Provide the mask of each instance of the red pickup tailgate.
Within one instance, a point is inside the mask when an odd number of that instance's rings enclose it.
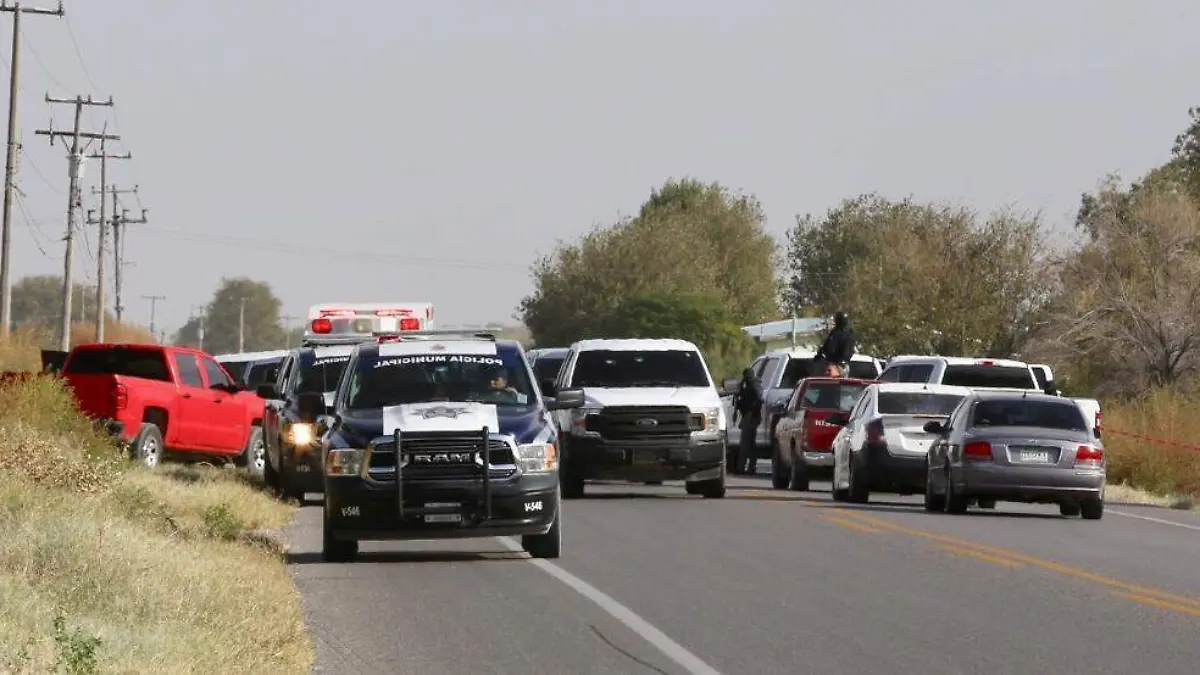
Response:
[[[120,383],[118,376],[107,374],[75,374],[67,373],[64,377],[65,382],[72,391],[81,411],[90,417],[98,419],[116,419],[128,403],[128,393],[126,387]]]

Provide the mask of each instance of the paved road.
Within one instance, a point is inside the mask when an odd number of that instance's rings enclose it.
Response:
[[[824,483],[811,493],[772,492],[764,479],[737,479],[726,501],[684,497],[681,486],[589,486],[591,498],[565,503],[565,554],[552,564],[531,561],[499,539],[424,544],[365,543],[359,563],[336,565],[320,563],[320,506],[305,507],[291,532],[293,569],[318,643],[317,673],[608,673],[842,674],[909,673],[958,675],[1044,673],[1195,675],[1200,652],[1200,514],[1111,504],[1102,522],[1060,518],[1056,509],[1001,504],[997,510],[954,516],[924,513],[917,499],[877,495],[869,505],[833,505]]]

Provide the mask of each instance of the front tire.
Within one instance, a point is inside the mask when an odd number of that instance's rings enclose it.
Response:
[[[526,550],[532,558],[547,559],[556,559],[561,556],[562,546],[561,520],[562,516],[562,504],[561,495],[557,499],[555,516],[551,527],[545,534],[535,535],[523,535],[521,539],[522,548]]]
[[[156,469],[161,462],[164,451],[164,446],[162,432],[155,423],[143,423],[137,435],[131,445],[131,451],[132,459],[150,469]]]
[[[336,563],[352,562],[357,558],[358,550],[358,540],[338,540],[334,535],[329,516],[330,507],[327,500],[324,508],[322,557],[325,562]]]
[[[726,473],[724,467],[722,467],[721,475],[717,478],[685,484],[688,494],[698,494],[704,498],[709,499],[717,499],[724,498],[727,492],[726,483]]]
[[[264,479],[266,459],[266,449],[262,426],[252,426],[243,452],[238,461],[238,465],[246,468],[252,476],[258,479]]]
[[[773,442],[773,449],[771,462],[772,478],[772,485],[773,489],[780,490],[786,489],[789,485],[791,475],[783,473],[783,465],[779,447],[777,442]],[[794,471],[794,466],[795,460],[793,456],[790,471]]]

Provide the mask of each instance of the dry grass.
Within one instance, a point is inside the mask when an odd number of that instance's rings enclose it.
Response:
[[[1105,446],[1109,455],[1109,477],[1113,483],[1127,483],[1164,498],[1177,508],[1190,508],[1194,499],[1200,496],[1200,401],[1178,392],[1164,389],[1152,392],[1141,400],[1130,404],[1106,404],[1104,408]],[[1195,447],[1180,447],[1151,441],[1137,436],[1170,441]]]
[[[257,530],[279,528],[291,519],[292,508],[262,493],[244,472],[230,469],[176,467],[157,471],[133,469],[73,411],[70,396],[56,380],[40,379],[0,387],[0,525],[0,672],[76,672],[269,673],[308,672],[314,652],[303,622],[302,605],[277,548],[263,545],[254,535]]]

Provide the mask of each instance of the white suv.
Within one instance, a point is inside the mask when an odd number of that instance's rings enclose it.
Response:
[[[716,499],[725,496],[726,416],[703,355],[694,343],[674,339],[590,339],[571,345],[551,392],[542,392],[553,396],[565,391],[583,390],[584,407],[554,413],[561,438],[561,482],[564,498],[582,497],[586,480],[612,480],[653,484],[668,480],[684,480],[688,493]]]

